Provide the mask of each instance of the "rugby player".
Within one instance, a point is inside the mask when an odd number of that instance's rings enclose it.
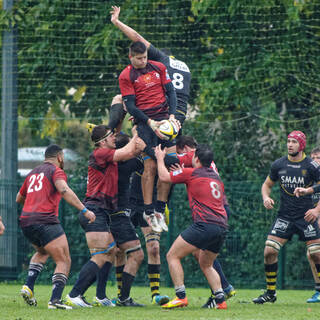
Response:
[[[293,131],[288,135],[287,142],[288,155],[277,159],[271,166],[270,172],[262,186],[261,190],[264,207],[269,210],[273,209],[274,205],[274,201],[270,196],[272,188],[278,180],[280,187],[280,207],[276,218],[269,233],[265,244],[264,255],[265,272],[267,289],[263,294],[253,300],[254,303],[259,304],[276,301],[276,285],[278,265],[278,254],[281,248],[294,234],[298,234],[299,240],[305,242],[311,258],[314,262],[319,278],[320,270],[320,232],[317,218],[320,214],[320,203],[314,209],[311,195],[306,195],[302,197],[304,188],[314,185],[320,182],[320,174],[319,165],[310,158],[305,155],[304,151],[306,144],[306,137],[304,133],[300,131]],[[318,187],[310,188],[313,192]]]
[[[175,241],[167,254],[167,258],[170,274],[175,287],[176,294],[176,298],[163,305],[162,308],[169,309],[187,306],[188,302],[186,295],[184,283],[184,275],[181,263],[181,259],[189,254],[200,250],[198,257],[200,267],[208,282],[210,287],[214,293],[216,304],[215,308],[220,309],[226,309],[227,307],[223,290],[221,286],[220,277],[213,267],[213,263],[216,258],[223,243],[227,230],[227,214],[224,208],[223,203],[224,186],[218,174],[210,167],[213,160],[213,153],[207,145],[198,145],[192,159],[192,164],[193,168],[180,168],[169,173],[164,162],[165,149],[164,151],[159,144],[156,148],[155,153],[157,158],[158,172],[159,179],[173,183],[186,183],[189,201],[192,212],[193,224],[181,233]]]
[[[314,262],[311,258],[310,253],[311,252],[307,251],[307,256],[311,269],[315,283],[315,292],[312,296],[311,298],[307,299],[307,303],[316,303],[320,302],[320,279]],[[316,162],[320,165],[320,148],[318,147],[312,150],[310,154],[311,159]],[[316,193],[312,193],[312,197],[314,205],[315,207],[320,200],[320,192]],[[320,221],[318,218],[317,222],[318,220],[319,227],[320,225]]]
[[[142,140],[135,135],[126,146],[115,151],[115,136],[110,128],[104,125],[99,125],[94,127],[91,134],[91,138],[94,143],[95,147],[94,151],[89,156],[87,192],[84,201],[85,206],[94,212],[96,216],[96,221],[90,225],[80,214],[79,219],[81,226],[86,233],[86,239],[91,254],[91,258],[82,268],[75,284],[71,291],[66,297],[66,304],[77,307],[91,307],[91,304],[86,301],[84,297],[84,293],[96,279],[98,279],[97,290],[97,294],[93,302],[102,306],[114,306],[112,302],[106,296],[105,291],[106,277],[112,265],[114,258],[115,250],[115,243],[109,227],[109,214],[113,212],[117,207],[118,186],[118,166],[117,162],[128,160],[136,156],[142,142]]]
[[[20,224],[23,234],[31,243],[36,251],[30,261],[28,275],[26,281],[21,290],[20,294],[28,305],[36,306],[37,302],[34,296],[34,284],[49,256],[53,259],[56,265],[52,279],[53,288],[51,297],[47,307],[50,309],[72,309],[71,307],[64,304],[61,300],[62,293],[68,278],[71,262],[68,243],[66,236],[58,218],[59,203],[62,197],[70,204],[80,211],[80,213],[87,222],[92,224],[95,220],[95,214],[85,207],[67,184],[67,177],[63,170],[64,164],[64,157],[63,150],[58,146],[53,144],[47,147],[45,151],[45,159],[43,163],[31,171],[26,178],[16,197],[16,202],[23,205],[22,212],[20,218]]]
[[[156,145],[160,143],[168,148],[168,153],[175,152],[175,147],[172,141],[165,140],[163,135],[159,132],[159,126],[165,118],[175,121],[176,98],[175,91],[165,66],[159,62],[147,60],[147,50],[145,45],[141,42],[135,42],[131,44],[129,51],[129,57],[131,64],[122,71],[119,77],[119,84],[123,100],[127,110],[134,118],[137,125],[137,131],[140,138],[146,143],[146,147],[144,151],[148,155],[152,154],[152,150]],[[145,218],[154,231],[159,232],[168,230],[163,215],[166,199],[170,186],[165,183],[160,183],[158,191],[158,198],[163,208],[154,208],[152,200],[155,175],[156,175],[156,164],[154,159],[150,158],[144,160],[144,171],[142,177],[142,188],[144,200],[145,212]],[[167,102],[166,95],[169,97]]]

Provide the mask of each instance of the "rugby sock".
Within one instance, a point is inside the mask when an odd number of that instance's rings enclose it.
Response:
[[[320,264],[315,264],[315,267],[317,271],[319,281],[316,283],[315,284],[315,290],[319,292],[320,292]]]
[[[130,296],[130,292],[132,284],[135,278],[136,277],[126,272],[123,272],[122,275],[122,286],[121,290],[120,297],[119,296],[120,301],[124,301],[125,300]]]
[[[105,298],[106,298],[106,286],[109,274],[110,268],[111,270],[112,265],[110,262],[106,262],[100,269],[98,273],[97,281],[96,294],[97,298],[101,300]]]
[[[124,265],[120,265],[122,266],[117,266],[116,269],[116,273],[117,289],[118,287],[117,293],[118,297],[120,296],[122,285],[122,276],[124,268]]]
[[[277,273],[278,266],[277,262],[273,264],[265,264],[265,271],[267,287],[267,293],[271,295],[274,295],[276,291],[276,287]]]
[[[144,210],[147,216],[148,215],[153,214],[154,212],[154,205],[152,204],[144,204]]]
[[[43,268],[43,264],[39,263],[30,263],[29,266],[28,274],[25,285],[27,285],[33,292],[35,282],[38,276],[42,270]]]
[[[184,299],[186,296],[185,287],[186,286],[183,285],[175,287],[176,296],[180,299]]]
[[[62,293],[66,284],[68,278],[67,277],[67,276],[61,273],[55,273],[54,275],[53,273],[52,280],[53,287],[52,294],[50,300],[51,302],[59,300],[58,301],[62,300],[61,299]]]
[[[165,210],[166,202],[158,200],[156,201],[155,210],[156,212],[160,212],[160,213],[164,214]]]
[[[214,293],[216,303],[219,304],[223,302],[224,300],[225,302],[225,296],[223,291],[221,287],[220,289],[216,290]]]
[[[155,296],[160,294],[159,290],[160,282],[160,264],[148,264],[148,275],[150,288],[151,290],[151,294],[152,298]]]
[[[219,275],[220,276],[221,284],[222,288],[224,289],[228,287],[230,285],[226,278],[224,274],[221,266],[219,261],[216,259],[213,264],[213,267]]]
[[[69,295],[72,298],[76,297],[80,295],[82,296],[83,294],[90,286],[94,282],[97,277],[99,270],[100,269],[96,263],[90,260],[82,267],[82,268],[79,275],[77,280]]]

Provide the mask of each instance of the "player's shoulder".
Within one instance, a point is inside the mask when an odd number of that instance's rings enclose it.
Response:
[[[320,170],[320,164],[311,158],[307,156],[306,156],[304,160],[304,162],[308,165],[313,169]]]
[[[122,71],[119,76],[119,79],[123,79],[127,77],[128,77],[128,76],[130,73],[132,69],[133,68],[131,64],[129,65],[125,68]]]
[[[169,64],[171,68],[181,71],[181,72],[190,73],[190,70],[186,63],[182,61],[170,56],[169,59]]]
[[[288,162],[289,161],[287,156],[282,156],[284,157],[281,157],[277,159],[272,163],[272,167],[278,166],[282,166],[287,164]]]
[[[166,66],[161,62],[152,60],[148,60],[148,62],[152,65],[157,67],[161,69],[166,69]]]

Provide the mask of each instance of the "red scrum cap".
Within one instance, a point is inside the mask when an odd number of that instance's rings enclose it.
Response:
[[[299,152],[304,150],[306,146],[306,138],[305,134],[301,131],[292,131],[288,136],[288,138],[292,138],[297,140],[299,143]]]

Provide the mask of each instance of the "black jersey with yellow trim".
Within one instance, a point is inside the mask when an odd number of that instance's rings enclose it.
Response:
[[[301,161],[290,161],[288,156],[281,157],[272,163],[271,167],[269,177],[273,182],[279,181],[280,187],[280,206],[278,215],[290,219],[297,219],[303,217],[306,212],[314,206],[312,198],[312,195],[309,195],[297,198],[294,194],[295,188],[300,187],[306,188],[311,186],[320,181],[320,165],[305,155]]]
[[[172,81],[174,87],[176,91],[177,99],[177,111],[183,109],[184,112],[186,112],[187,103],[189,98],[190,93],[191,73],[188,67],[185,62],[176,59],[172,56],[168,56],[163,52],[155,47],[151,44],[148,50],[148,59],[161,62],[166,66],[169,75]]]

